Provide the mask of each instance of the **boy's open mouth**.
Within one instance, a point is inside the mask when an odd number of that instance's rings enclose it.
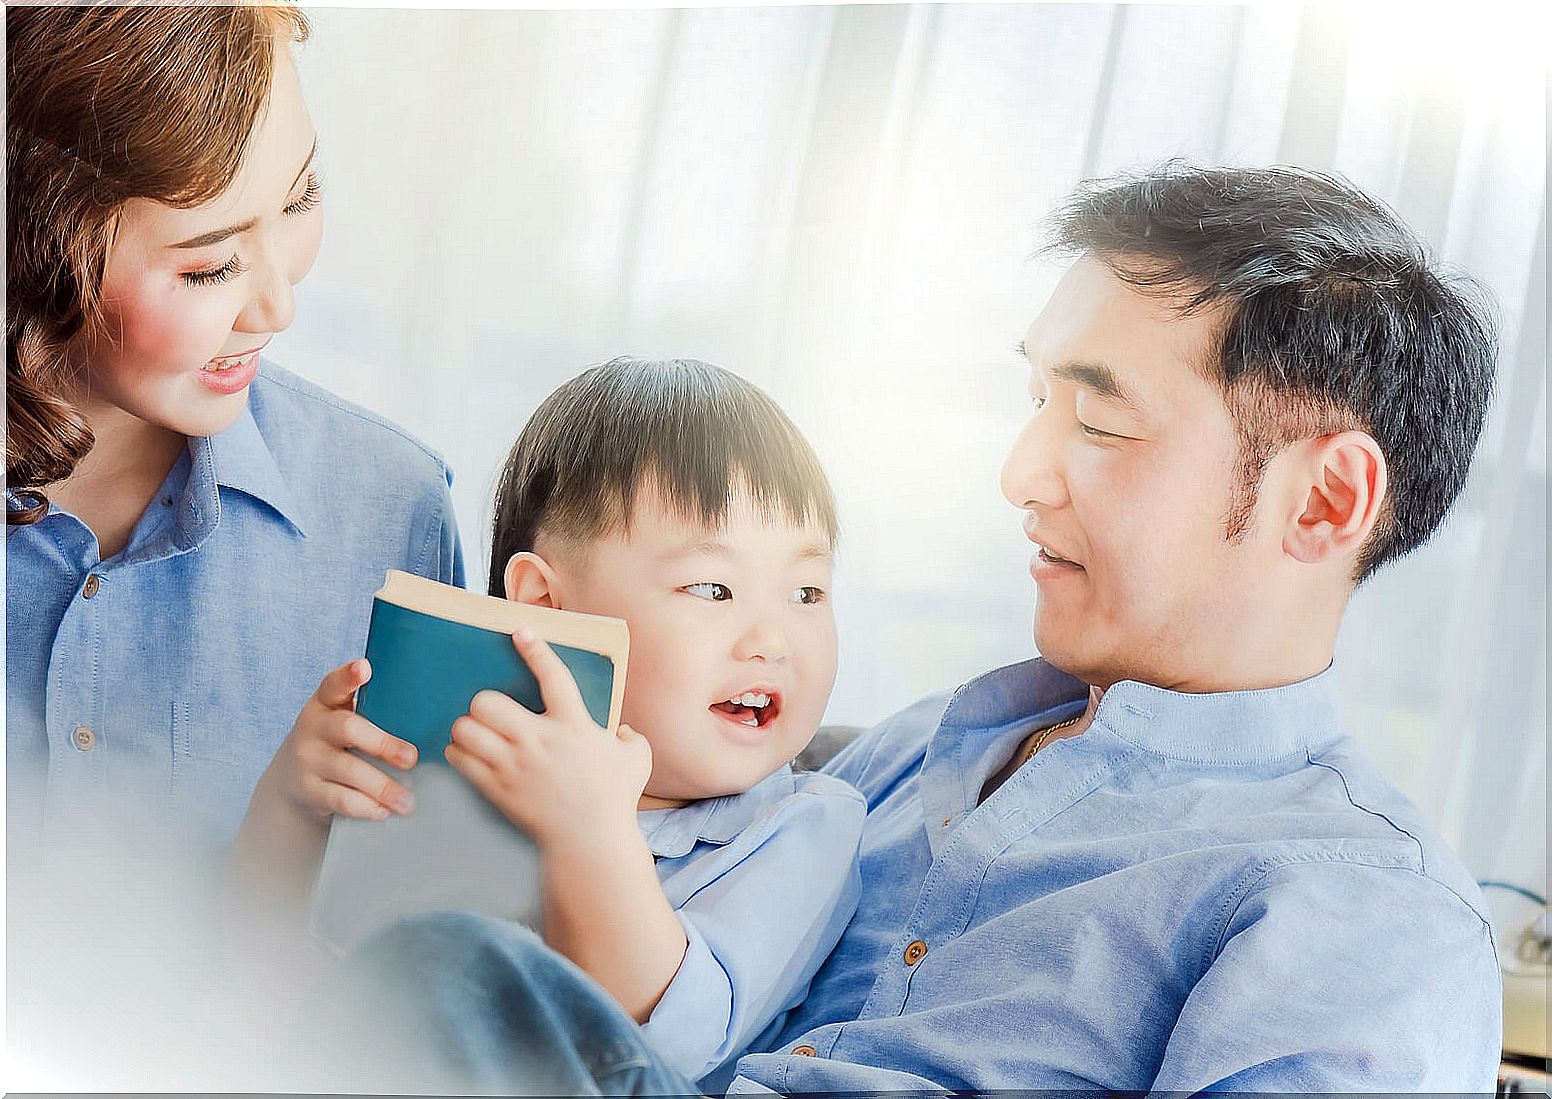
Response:
[[[773,721],[779,712],[780,706],[779,695],[761,690],[751,690],[734,696],[727,700],[713,704],[710,709],[748,728],[761,728]]]

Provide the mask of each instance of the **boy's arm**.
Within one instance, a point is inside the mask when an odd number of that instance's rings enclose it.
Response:
[[[650,746],[625,724],[614,734],[592,722],[569,670],[544,642],[524,629],[512,636],[519,652],[540,685],[545,710],[536,714],[502,693],[482,690],[452,728],[447,761],[501,812],[536,841],[543,864],[543,904],[545,941],[588,973],[639,1022],[649,1015],[684,957],[687,939],[658,882],[653,857],[637,827],[636,810],[651,768]]]
[[[572,838],[551,844],[544,852],[543,875],[544,937],[547,943],[593,977],[640,1024],[648,1019],[683,961],[688,943],[686,934],[659,883],[652,854],[633,818],[615,836],[600,830],[579,830]]]
[[[822,775],[801,775],[798,790],[770,808],[721,849],[701,856],[665,882],[671,898],[683,898],[677,914],[688,934],[689,946],[682,963],[643,1030],[659,1055],[692,1080],[698,1079],[742,1052],[781,1015],[802,1001],[814,976],[848,925],[861,895],[856,857],[866,810],[861,795],[843,783]]]
[[[415,764],[415,746],[385,732],[354,712],[355,691],[370,678],[370,667],[364,659],[352,661],[328,673],[299,714],[296,723],[259,780],[229,854],[223,900],[227,915],[238,920],[257,915],[286,924],[299,922],[318,874],[333,815],[384,820],[393,812],[409,812],[414,804],[409,791],[363,757],[367,755],[403,769]]]

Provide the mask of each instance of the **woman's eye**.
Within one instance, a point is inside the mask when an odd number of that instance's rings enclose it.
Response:
[[[305,189],[301,196],[284,208],[284,214],[295,216],[306,213],[317,207],[321,200],[321,183],[316,173],[310,172],[307,177]]]
[[[807,605],[822,603],[828,595],[823,589],[813,586],[804,586],[796,589],[791,593],[789,598],[794,602]]]
[[[698,597],[712,601],[723,601],[732,599],[733,595],[731,588],[723,584],[714,582],[699,582],[684,586],[683,590]]]
[[[225,282],[246,271],[246,267],[235,254],[219,267],[200,271],[186,272],[181,276],[186,283],[198,286],[212,285]]]

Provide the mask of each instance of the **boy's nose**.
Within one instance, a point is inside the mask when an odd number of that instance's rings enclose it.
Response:
[[[734,658],[740,660],[761,660],[771,662],[785,659],[788,654],[788,649],[785,634],[774,622],[764,618],[749,624],[735,643]]]

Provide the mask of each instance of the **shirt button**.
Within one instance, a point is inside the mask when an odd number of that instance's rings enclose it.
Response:
[[[927,944],[921,940],[915,940],[906,947],[903,954],[904,961],[907,966],[915,966],[928,952]]]
[[[799,1056],[810,1057],[816,1056],[817,1051],[815,1047],[811,1045],[804,1044],[796,1047],[792,1050],[792,1053]]]
[[[950,826],[952,818],[944,818],[942,822],[942,826],[945,827]]]
[[[79,726],[74,729],[72,736],[72,741],[76,748],[84,752],[92,750],[95,745],[96,738],[93,730],[85,726]]]
[[[83,598],[90,599],[96,595],[100,588],[100,578],[95,574],[90,574],[86,580],[82,590]]]

